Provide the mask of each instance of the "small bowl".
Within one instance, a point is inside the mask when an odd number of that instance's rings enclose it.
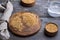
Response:
[[[47,10],[49,15],[53,17],[60,17],[60,2],[56,1],[52,1],[54,2],[51,2],[48,8],[48,10]]]
[[[56,35],[58,31],[58,25],[54,23],[50,22],[48,23],[47,23],[44,29],[44,32],[46,36],[52,37]],[[49,24],[53,24],[57,27],[57,31],[51,32],[49,32],[46,28],[46,26]]]

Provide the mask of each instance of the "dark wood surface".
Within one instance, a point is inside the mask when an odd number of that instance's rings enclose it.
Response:
[[[47,9],[44,8],[47,6],[47,0],[36,0],[36,4],[32,7],[27,7],[29,8],[23,7],[21,6],[19,2],[21,0],[11,0],[12,3],[14,7],[14,9],[13,13],[20,11],[28,11],[33,12],[40,16],[40,18],[42,22],[41,28],[39,32],[31,36],[27,37],[23,37],[14,35],[14,34],[9,31],[11,36],[10,39],[11,40],[60,40],[60,17],[58,18],[54,18],[48,15],[50,14],[47,13]],[[49,22],[52,22],[57,24],[58,26],[58,30],[59,28],[57,35],[54,37],[48,37],[44,35],[44,28],[47,22],[48,23]],[[59,0],[59,1],[60,1],[60,0]]]

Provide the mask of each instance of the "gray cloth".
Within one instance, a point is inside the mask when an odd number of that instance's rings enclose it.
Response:
[[[7,6],[5,11],[4,12],[2,17],[1,18],[2,20],[6,20],[7,22],[5,22],[5,21],[0,24],[0,34],[2,37],[2,39],[5,39],[3,40],[11,38],[10,37],[10,35],[7,29],[7,23],[8,21],[9,23],[9,18],[11,15],[13,11],[13,6],[11,2],[9,0],[7,4],[6,6]]]

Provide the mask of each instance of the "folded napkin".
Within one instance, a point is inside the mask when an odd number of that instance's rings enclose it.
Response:
[[[7,22],[9,22],[9,18],[11,15],[13,11],[13,6],[12,3],[10,1],[7,2],[6,8],[3,14],[3,16],[1,17],[1,20],[6,20],[6,21],[4,21],[2,23],[0,23],[0,34],[3,38],[5,40],[5,39],[9,39],[10,38],[10,35],[7,28]],[[6,22],[6,21],[8,21]]]

